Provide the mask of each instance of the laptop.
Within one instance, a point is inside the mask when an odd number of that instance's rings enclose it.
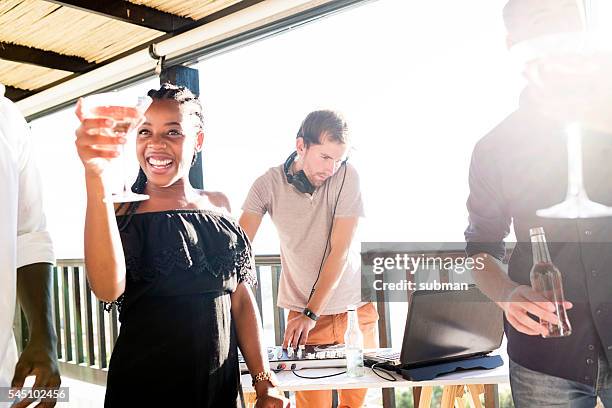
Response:
[[[390,349],[381,349],[371,352],[367,352],[363,355],[367,365],[373,365],[398,372],[402,369],[413,368],[485,356],[501,346],[503,335],[503,312],[495,303],[489,299],[474,285],[470,285],[468,289],[459,291],[451,290],[430,291],[430,290],[414,291],[410,299],[401,351]]]

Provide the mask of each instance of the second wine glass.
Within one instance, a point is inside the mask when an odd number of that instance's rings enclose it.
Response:
[[[145,113],[152,101],[151,97],[124,94],[116,92],[103,93],[91,95],[82,99],[81,106],[82,113],[84,118],[104,118],[111,119],[115,122],[112,131],[112,136],[118,137],[122,136],[126,138],[132,137],[137,127],[144,121]],[[128,186],[127,164],[124,152],[124,146],[120,144],[120,160],[122,164],[122,174],[123,178],[122,187],[122,191],[112,194],[112,202],[117,203],[140,201],[148,199],[150,196],[143,194],[137,194],[131,191]]]

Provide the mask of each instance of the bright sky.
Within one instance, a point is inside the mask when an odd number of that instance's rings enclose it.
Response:
[[[350,160],[360,173],[367,215],[361,225],[361,240],[369,241],[462,241],[467,219],[466,209],[468,165],[474,143],[515,108],[521,85],[520,74],[511,63],[506,49],[501,12],[505,0],[477,0],[469,2],[438,0],[419,2],[396,0],[378,0],[248,46],[199,62],[201,95],[205,111],[204,181],[206,189],[223,191],[230,199],[234,215],[239,216],[242,203],[252,182],[269,167],[281,164],[293,149],[297,128],[307,113],[317,108],[328,107],[345,112],[351,128],[355,150]],[[77,125],[72,108],[32,122],[36,153],[42,171],[48,226],[54,239],[58,258],[81,258],[85,201],[83,171],[74,148],[74,130]],[[278,244],[271,223],[266,222],[255,241],[255,253],[278,253]],[[139,84],[131,91],[143,93],[158,84],[154,77],[145,84]]]

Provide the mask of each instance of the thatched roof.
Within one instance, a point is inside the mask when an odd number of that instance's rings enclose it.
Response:
[[[94,69],[128,52],[143,48],[159,39],[177,34],[227,14],[258,2],[252,0],[66,0],[0,0],[0,80],[7,88],[7,96],[16,101],[26,97],[68,78]]]

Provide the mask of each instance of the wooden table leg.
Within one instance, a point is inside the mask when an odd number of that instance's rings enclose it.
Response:
[[[419,395],[420,396],[419,401],[418,408],[430,408],[433,390],[433,386],[429,386],[425,387],[418,387],[420,388]]]
[[[474,408],[482,408],[479,397],[482,392],[484,392],[484,388],[482,385],[470,384],[471,385],[467,385],[470,395]]]
[[[499,403],[498,384],[484,384],[484,402],[485,408],[499,408]]]
[[[465,408],[466,404],[466,402],[464,398],[465,390],[465,386],[461,385],[457,385],[456,387],[455,385],[455,398],[453,402],[455,407]]]
[[[458,388],[462,390],[463,386],[456,386],[452,385],[450,386],[444,386],[443,389],[441,404],[441,408],[453,408],[455,403],[455,399],[458,393]]]
[[[413,401],[413,406],[415,407],[419,407],[419,404],[421,395],[422,387],[412,387]]]

